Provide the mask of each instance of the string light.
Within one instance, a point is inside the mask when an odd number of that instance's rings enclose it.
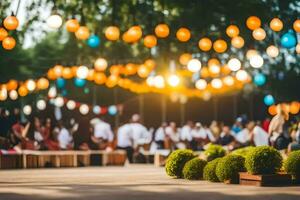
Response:
[[[170,75],[168,78],[168,84],[173,87],[177,87],[179,85],[180,81],[180,79],[177,75],[173,74],[174,75]]]
[[[255,68],[259,68],[263,66],[264,61],[262,57],[259,55],[255,55],[251,57],[250,60],[250,65]]]
[[[237,58],[233,58],[228,61],[228,66],[231,71],[238,71],[241,67],[241,63]]]
[[[83,115],[84,115],[88,114],[89,110],[89,109],[88,105],[84,104],[82,104],[79,108],[80,113]]]
[[[201,67],[201,62],[197,59],[191,59],[188,63],[187,67],[189,71],[193,72],[197,72],[200,71]]]
[[[204,90],[207,86],[207,83],[204,79],[200,79],[196,81],[195,86],[196,88],[200,90]]]
[[[76,106],[76,105],[75,101],[71,100],[69,100],[66,105],[66,107],[70,110],[74,110]]]
[[[62,24],[62,19],[60,15],[55,14],[53,15],[52,15],[49,17],[48,18],[46,21],[46,22],[48,26],[49,27],[53,29],[58,29]]]
[[[218,78],[216,78],[212,80],[211,83],[212,87],[216,89],[218,89],[222,88],[223,84],[221,80]]]

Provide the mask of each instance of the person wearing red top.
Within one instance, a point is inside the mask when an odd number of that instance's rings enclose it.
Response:
[[[262,125],[262,127],[267,133],[269,128],[270,122],[270,118],[267,117],[263,122]]]

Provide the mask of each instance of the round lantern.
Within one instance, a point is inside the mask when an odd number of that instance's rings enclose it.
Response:
[[[5,101],[7,98],[7,91],[4,87],[3,89],[0,89],[0,101]]]
[[[207,84],[206,80],[202,79],[200,79],[196,81],[195,86],[196,88],[200,90],[204,90],[207,86]]]
[[[75,33],[76,38],[81,40],[85,40],[89,38],[90,34],[90,33],[89,29],[85,26],[80,26],[76,32]]]
[[[275,105],[271,105],[270,107],[269,105],[268,112],[269,114],[273,116],[277,114],[277,106]]]
[[[85,104],[82,104],[79,108],[80,113],[83,115],[84,115],[88,114],[89,110],[89,106]]]
[[[255,29],[252,33],[253,38],[259,41],[264,40],[266,36],[266,31],[265,33],[264,29],[260,28],[256,28],[258,29]]]
[[[222,79],[216,78],[211,81],[211,85],[213,88],[218,89],[222,88],[223,84],[221,80]]]
[[[258,17],[254,16],[250,16],[250,18],[249,16],[246,22],[247,27],[251,30],[254,30],[260,27],[261,25],[261,21]]]
[[[174,74],[173,74],[169,76],[167,80],[169,85],[172,87],[177,87],[179,85],[180,81],[180,80],[179,76],[178,76]]]
[[[144,63],[150,70],[154,69],[156,66],[156,62],[152,59],[147,59]]]
[[[62,75],[63,70],[63,66],[61,65],[55,65],[53,68],[54,73],[56,77],[61,77]]]
[[[232,86],[234,83],[234,78],[231,76],[227,76],[225,77],[224,77],[223,81],[225,85],[230,86]]]
[[[233,37],[231,41],[231,45],[236,48],[238,48],[238,49],[243,47],[245,42],[244,43],[244,39],[240,36],[235,36],[237,37]]]
[[[136,73],[137,69],[136,65],[132,63],[128,63],[127,65],[126,63],[125,70],[126,75],[132,75]]]
[[[273,31],[278,32],[282,30],[283,26],[283,22],[278,18],[273,18],[270,23],[270,27]]]
[[[199,40],[198,44],[199,48],[203,51],[209,51],[211,49],[212,45],[212,43],[210,39],[208,38],[203,38]]]
[[[15,100],[18,98],[18,94],[16,90],[11,90],[9,93],[9,95],[10,99]]]
[[[192,59],[188,62],[187,66],[188,70],[192,72],[196,72],[200,71],[201,67],[201,62],[197,59]]]
[[[8,30],[13,30],[17,29],[17,28],[19,24],[19,23],[18,19],[14,16],[9,16],[5,18],[3,22],[4,27]]]
[[[131,26],[127,32],[129,39],[130,42],[135,42],[139,40],[142,36],[142,30],[140,26],[132,26],[132,28]]]
[[[153,35],[149,35],[145,36],[144,40],[144,44],[147,48],[151,48],[157,45],[157,40],[155,36]]]
[[[181,28],[176,32],[176,36],[178,40],[182,42],[186,42],[190,39],[191,35],[190,30],[186,28]]]
[[[55,14],[53,15],[52,15],[49,17],[48,18],[46,21],[46,22],[48,26],[49,27],[53,29],[58,29],[62,24],[62,19],[60,15]]]
[[[18,90],[19,95],[22,97],[26,96],[28,93],[28,89],[23,85],[19,87]]]
[[[34,80],[28,79],[30,80],[26,81],[25,86],[26,84],[27,89],[30,91],[34,91],[36,87],[36,82]]]
[[[8,33],[4,28],[0,27],[0,41],[1,41],[8,36]]]
[[[41,90],[47,89],[49,86],[49,81],[45,78],[40,78],[39,80],[38,78],[37,84],[37,88]]]
[[[158,75],[154,77],[154,82],[153,80],[154,85],[156,88],[160,88],[161,89],[165,87],[165,82],[164,78],[160,75]]]
[[[155,33],[158,38],[164,38],[168,37],[168,36],[170,32],[169,28],[167,24],[158,24],[155,28]]]
[[[70,100],[66,103],[66,107],[70,110],[74,110],[76,106],[76,105],[75,101],[71,100]]]
[[[75,32],[79,29],[80,25],[77,19],[69,19],[66,23],[66,28],[68,32]]]
[[[244,70],[238,70],[236,74],[236,79],[243,82],[247,80],[248,78],[248,73]]]
[[[140,67],[139,67],[137,72],[140,77],[142,78],[146,78],[149,74],[150,72],[148,68],[146,68],[148,67],[144,65],[140,65]]]
[[[76,75],[79,79],[86,79],[88,75],[89,71],[89,69],[85,66],[81,66],[79,67],[78,67]]]
[[[65,67],[64,69],[63,67],[62,76],[64,79],[70,79],[74,76],[73,75],[71,68],[67,67]]]
[[[227,47],[227,43],[223,40],[219,39],[220,40],[216,40],[213,44],[213,47],[216,52],[218,53],[222,53],[226,51]]]
[[[75,78],[74,81],[75,86],[80,87],[81,88],[85,86],[86,82],[86,80],[85,79]]]
[[[15,39],[12,37],[7,37],[3,39],[2,42],[2,47],[7,50],[11,50],[15,47],[16,43]]]
[[[50,87],[49,91],[48,92],[48,96],[49,98],[53,98],[57,96],[57,92],[56,87]]]
[[[46,101],[44,100],[38,100],[36,104],[36,107],[40,110],[45,110],[46,108]]]
[[[108,26],[110,27],[106,28],[105,32],[105,36],[108,40],[115,41],[119,39],[120,35],[120,31],[118,27],[114,26]]]
[[[101,107],[96,105],[96,106],[93,107],[93,113],[97,115],[99,115],[101,112]]]
[[[94,66],[95,70],[98,71],[102,71],[106,70],[107,66],[108,66],[108,64],[106,60],[107,59],[101,58],[99,58],[95,61]]]
[[[16,90],[18,86],[18,82],[15,80],[11,80],[6,84],[7,88],[8,91],[12,90]]]
[[[266,95],[264,98],[264,101],[265,105],[269,106],[275,103],[274,97],[273,96],[269,94],[270,95]]]
[[[296,53],[299,54],[300,54],[300,44],[299,42],[296,46]]]
[[[250,65],[255,68],[259,68],[263,66],[264,62],[263,58],[259,55],[255,55],[251,57],[250,60]]]
[[[254,77],[254,82],[257,86],[261,86],[265,84],[266,82],[266,78],[264,74],[260,73],[258,75],[257,73]]]
[[[239,34],[239,28],[235,25],[231,25],[227,27],[226,30],[226,34],[230,37],[232,38],[238,36]]]
[[[258,53],[256,50],[252,49],[251,49],[247,51],[246,55],[247,59],[251,60],[250,59],[254,56],[259,54]]]
[[[95,83],[101,85],[99,84],[104,84],[105,83],[107,79],[105,74],[103,73],[94,73],[94,81]]]
[[[290,107],[290,113],[293,114],[298,114],[300,109],[300,103],[296,101],[292,101],[294,102],[291,102]]]
[[[227,66],[228,64],[229,69],[232,71],[237,71],[241,68],[241,64],[240,60],[237,59],[237,58],[233,58],[229,60]]]
[[[289,48],[288,49],[295,47],[297,43],[297,40],[295,36],[292,32],[288,32],[286,33],[281,37],[281,41],[280,41],[282,46],[285,48]]]
[[[59,89],[60,89],[64,88],[66,84],[66,80],[62,78],[58,78],[56,81],[56,84]]]
[[[116,106],[112,105],[114,106],[109,106],[108,109],[108,113],[111,115],[116,115],[118,111]]]
[[[192,59],[192,55],[188,53],[184,53],[180,55],[179,60],[180,64],[185,65],[187,65],[190,60]]]
[[[207,67],[202,67],[201,70],[200,75],[202,78],[206,78],[209,77],[210,73],[209,75],[209,71]]]
[[[32,109],[30,105],[25,105],[23,108],[23,113],[26,115],[30,115],[32,111]]]
[[[96,35],[92,35],[88,38],[87,42],[88,46],[92,48],[96,48],[99,47],[100,43],[100,38]]]
[[[279,50],[276,46],[272,45],[270,46],[266,49],[266,53],[269,54],[267,55],[273,58],[278,56],[279,54]]]
[[[295,20],[295,22],[293,24],[293,28],[298,34],[300,31],[300,19],[299,19]]]
[[[54,101],[54,105],[57,107],[62,107],[64,104],[64,98],[62,97],[56,97]]]

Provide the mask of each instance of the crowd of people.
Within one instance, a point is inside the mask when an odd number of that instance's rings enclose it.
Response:
[[[146,150],[153,152],[159,149],[167,149],[171,150],[188,148],[197,151],[204,150],[207,144],[212,143],[221,145],[229,151],[235,149],[252,145],[252,146],[271,145],[280,150],[286,149],[288,151],[296,150],[300,149],[300,121],[291,123],[287,113],[278,106],[277,113],[271,120],[267,118],[262,122],[247,121],[244,117],[237,118],[233,125],[229,126],[220,122],[212,121],[210,125],[205,125],[198,122],[189,121],[179,129],[174,121],[169,123],[164,122],[156,130],[153,128],[147,129],[141,122],[139,114],[134,114],[128,122],[122,124],[113,131],[109,123],[105,122],[104,118],[95,117],[97,118],[90,119],[84,116],[78,122],[73,119],[67,120],[55,120],[48,118],[43,119],[34,117],[25,123],[21,123],[19,110],[15,109],[9,116],[4,109],[1,109],[0,124],[0,149],[19,151],[24,149],[35,150],[104,150],[111,151],[115,149],[121,149],[126,150],[129,161],[133,162],[134,155],[142,150]]]

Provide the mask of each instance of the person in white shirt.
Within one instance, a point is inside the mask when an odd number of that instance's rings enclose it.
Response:
[[[140,123],[140,117],[138,114],[134,114],[131,119],[131,123],[130,123],[132,134],[134,141],[133,145],[136,150],[138,150],[139,147],[144,145],[145,144],[149,144],[151,141],[152,140],[151,135],[145,126]]]
[[[127,157],[130,163],[134,162],[133,161],[133,152],[134,154],[133,143],[134,141],[132,128],[130,123],[126,123],[119,127],[117,133],[117,149],[125,150],[127,153]]]
[[[57,139],[58,137],[59,146],[62,150],[66,150],[74,148],[73,147],[73,137],[70,133],[63,125],[62,121],[59,121],[58,123],[58,127],[56,127],[53,131],[58,133]]]
[[[167,123],[165,122],[163,122],[161,126],[156,130],[155,135],[154,141],[155,141],[157,145],[157,149],[164,149],[164,142],[166,135],[166,131]]]
[[[192,135],[192,131],[194,127],[194,123],[191,121],[187,121],[187,123],[181,128],[180,135],[180,140],[183,142],[189,147],[191,146],[192,139],[193,139]]]
[[[98,118],[94,118],[96,119],[91,120],[91,122],[93,129],[93,134],[91,137],[92,142],[95,143],[98,147],[98,149],[102,150],[108,148],[113,141],[114,135],[110,125],[104,121]]]
[[[191,132],[192,138],[192,149],[195,151],[199,150],[203,150],[203,146],[208,143],[209,139],[207,130],[200,124],[202,123],[197,122],[195,126],[192,130]]]
[[[172,150],[180,148],[184,148],[182,144],[180,142],[180,135],[175,122],[170,122],[169,126],[166,129],[166,141],[167,147],[165,148],[168,148]]]
[[[268,146],[269,144],[269,134],[261,127],[257,125],[255,125],[252,131],[253,136],[251,137],[254,139],[252,139],[255,146]]]

